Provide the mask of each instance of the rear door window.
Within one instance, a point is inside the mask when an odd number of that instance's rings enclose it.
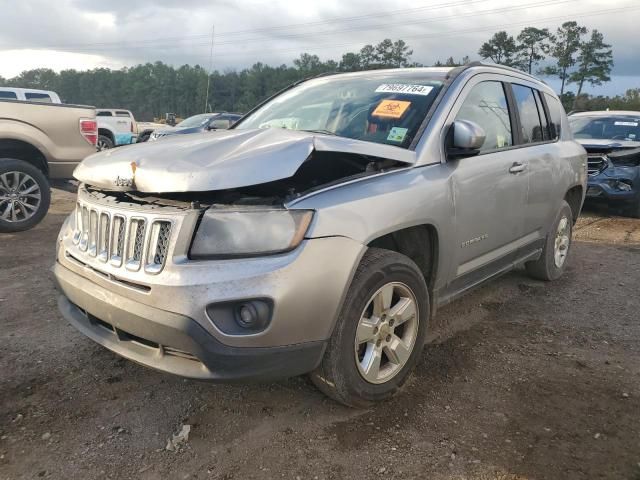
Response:
[[[535,99],[534,92],[531,88],[525,86],[513,84],[512,87],[517,106],[521,126],[522,142],[525,144],[539,142],[543,141],[543,131],[537,104]]]
[[[17,99],[17,96],[15,92],[9,91],[0,91],[0,98],[9,99]]]
[[[25,92],[25,96],[26,100],[27,100],[46,103],[52,103],[52,99],[51,99],[50,95],[46,94],[47,93],[29,92]]]
[[[480,150],[481,152],[494,150],[509,147],[513,145],[512,129],[507,100],[503,84],[497,81],[485,81],[474,86],[464,101],[457,115],[455,120],[467,120],[475,123],[482,127],[486,135],[485,141]]]

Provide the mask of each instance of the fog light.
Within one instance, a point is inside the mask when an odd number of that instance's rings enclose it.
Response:
[[[258,320],[258,313],[255,307],[251,304],[243,304],[238,307],[237,313],[237,321],[240,326],[244,328],[255,328],[256,324]]]
[[[214,325],[225,334],[230,335],[248,335],[257,333],[266,329],[270,323],[273,309],[273,300],[266,298],[256,298],[254,299],[245,299],[238,301],[221,302],[209,304],[206,308],[207,315]]]

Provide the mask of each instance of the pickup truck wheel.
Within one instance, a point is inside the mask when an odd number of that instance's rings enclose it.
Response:
[[[27,230],[39,223],[46,214],[50,203],[50,187],[45,175],[38,169],[25,161],[14,159],[0,158],[0,232],[5,233]]]
[[[567,202],[563,201],[550,232],[547,236],[541,256],[538,260],[526,263],[525,267],[529,275],[536,279],[550,281],[557,279],[562,275],[565,269],[572,241],[573,214],[571,209]]]
[[[113,148],[114,144],[112,140],[108,137],[103,135],[99,135],[97,142],[97,147],[98,151],[100,151]]]
[[[370,248],[362,259],[349,289],[332,336],[320,366],[311,374],[311,379],[318,388],[332,398],[346,405],[356,407],[366,407],[390,397],[396,393],[407,380],[419,359],[424,346],[430,312],[428,290],[422,273],[415,263],[405,256],[389,250]]]

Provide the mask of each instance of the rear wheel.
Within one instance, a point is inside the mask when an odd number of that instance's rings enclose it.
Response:
[[[0,158],[0,232],[13,232],[27,230],[39,223],[46,214],[50,203],[50,186],[44,174],[34,166],[22,160]]]
[[[573,213],[568,203],[564,200],[557,214],[553,225],[546,239],[542,254],[538,260],[526,263],[526,269],[531,277],[541,280],[550,281],[559,278],[564,272],[572,241]]]
[[[424,345],[429,317],[429,295],[423,275],[415,263],[403,255],[387,250],[371,248],[365,255],[356,272],[322,362],[318,369],[310,375],[317,387],[330,397],[346,405],[357,407],[365,407],[388,398],[397,392],[407,380],[413,368],[419,359]]]
[[[113,148],[114,144],[112,140],[108,137],[104,135],[99,135],[97,142],[97,147],[98,151],[100,151]]]

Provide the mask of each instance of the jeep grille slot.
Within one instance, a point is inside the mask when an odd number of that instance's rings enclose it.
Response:
[[[171,223],[167,221],[155,221],[152,225],[151,229],[148,253],[147,254],[145,265],[145,270],[150,273],[158,273],[162,268],[165,263],[167,255],[169,243],[169,237],[171,229]]]
[[[130,221],[127,248],[127,257],[126,268],[130,270],[137,271],[141,266],[143,247],[144,249],[146,224],[144,219],[135,218]]]
[[[594,176],[599,174],[607,168],[608,162],[606,156],[602,155],[588,155],[588,175]]]
[[[120,267],[122,263],[124,244],[126,226],[124,217],[120,215],[113,216],[112,228],[112,232],[110,233],[111,255],[110,259],[113,266]]]
[[[99,225],[99,229],[97,250],[97,254],[98,258],[101,262],[106,263],[108,259],[109,240],[110,224],[110,218],[107,213],[103,212],[100,216]]]
[[[131,271],[139,271],[142,267],[148,273],[155,274],[160,272],[166,263],[172,226],[171,221],[145,217],[139,214],[130,215],[126,212],[113,212],[109,209],[78,203],[75,212],[75,229],[73,233],[73,242],[79,252],[88,257],[94,257],[101,263],[109,263],[115,268],[125,267]]]

